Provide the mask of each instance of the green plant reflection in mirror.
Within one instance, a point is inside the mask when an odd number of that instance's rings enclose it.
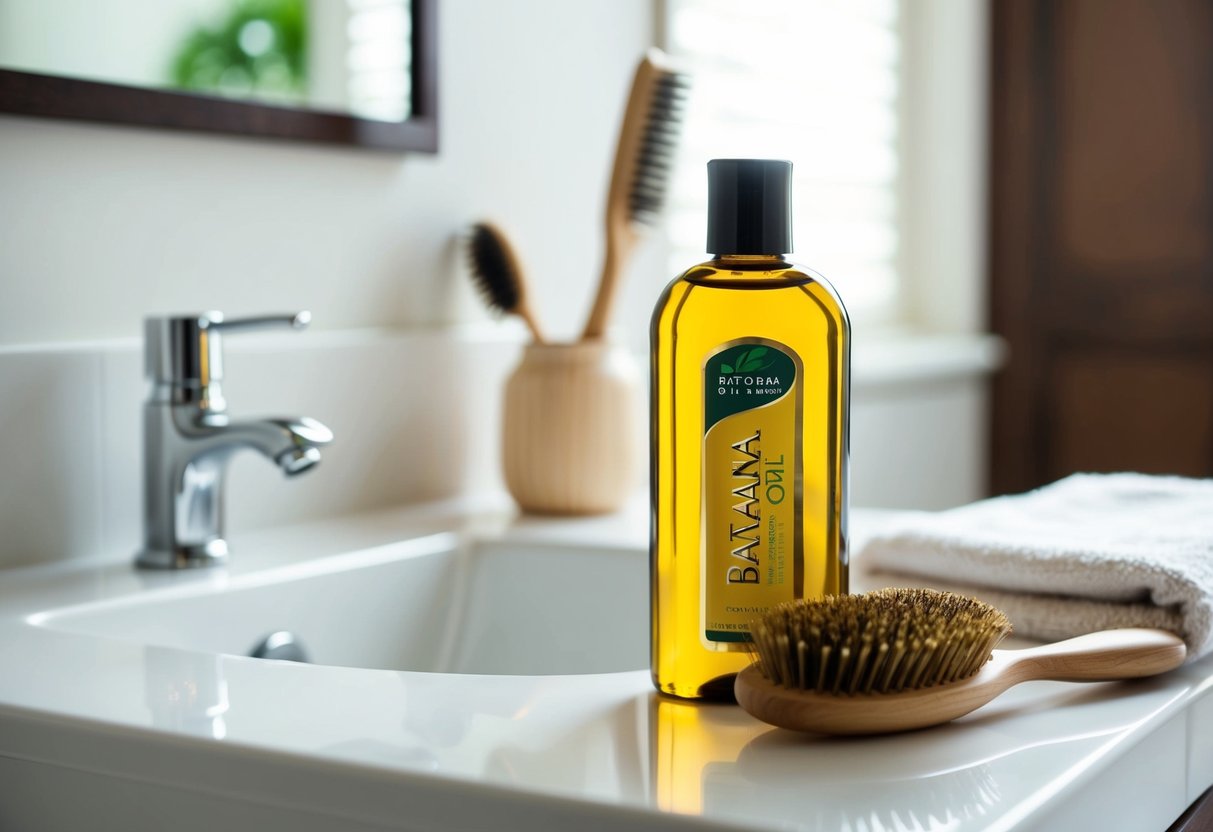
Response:
[[[307,94],[307,46],[308,20],[305,0],[237,0],[215,24],[198,26],[188,33],[171,61],[170,77],[173,87],[236,97],[245,97],[251,94],[261,99],[289,103],[304,102]]]
[[[187,106],[190,94],[252,104],[267,104],[294,111],[313,111],[393,123],[405,123],[413,112],[414,42],[433,35],[414,30],[413,5],[438,0],[104,0],[0,0],[0,69],[149,90],[185,93],[170,101],[161,101],[149,123],[164,125],[164,110]],[[89,112],[96,113],[97,100],[89,98]]]

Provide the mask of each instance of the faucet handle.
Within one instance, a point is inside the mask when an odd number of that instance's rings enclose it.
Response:
[[[309,311],[293,313],[226,319],[221,311],[209,311],[193,315],[149,317],[145,319],[145,364],[147,377],[153,384],[153,398],[178,402],[194,402],[207,409],[221,411],[225,406],[219,383],[223,376],[222,333],[283,326],[298,329],[306,327],[312,318]]]
[[[210,327],[225,332],[243,331],[284,326],[294,329],[302,329],[307,327],[311,320],[311,315],[309,311],[304,310],[295,313],[253,316],[234,319],[225,319],[221,313],[206,313],[210,316],[218,315],[218,319],[211,318]]]

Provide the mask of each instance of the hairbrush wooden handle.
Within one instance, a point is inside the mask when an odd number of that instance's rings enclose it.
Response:
[[[1064,681],[1103,681],[1150,676],[1178,667],[1187,656],[1184,641],[1170,632],[1147,629],[1123,629],[1098,632],[1054,644],[1022,650],[995,650],[989,662],[973,677],[939,686],[882,694],[821,694],[783,687],[770,682],[754,664],[737,676],[735,691],[739,703],[747,712],[771,724],[792,730],[829,734],[874,734],[904,731],[945,723],[972,712],[1019,682],[1044,679]]]
[[[517,298],[512,308],[506,311],[519,317],[527,327],[535,343],[542,344],[546,342],[535,315],[530,306],[530,293],[524,270],[516,252],[505,233],[498,226],[485,222],[483,225],[496,235],[502,253],[514,278]]]
[[[1096,632],[1052,644],[1022,650],[994,652],[1007,656],[1009,660],[1005,674],[1016,676],[1016,682],[1040,679],[1063,681],[1107,681],[1149,676],[1170,670],[1182,663],[1186,656],[1185,643],[1177,636],[1164,630],[1127,628]]]
[[[622,272],[640,237],[631,215],[629,195],[641,173],[637,168],[644,148],[645,129],[652,115],[650,111],[662,79],[672,73],[665,55],[654,48],[641,60],[635,72],[617,142],[605,213],[606,246],[603,265],[594,302],[581,337],[586,340],[601,338],[605,333]]]

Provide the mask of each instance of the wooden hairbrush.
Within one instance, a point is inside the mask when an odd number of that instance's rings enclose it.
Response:
[[[1012,686],[1028,680],[1105,681],[1156,675],[1181,665],[1187,655],[1184,641],[1170,632],[1151,629],[1120,629],[1103,631],[1020,651],[992,649],[1012,630],[1005,615],[990,605],[954,594],[921,589],[887,589],[861,595],[835,596],[781,605],[769,611],[751,627],[757,661],[737,675],[734,692],[741,706],[755,717],[782,728],[825,734],[872,734],[905,731],[948,722],[976,710]]]

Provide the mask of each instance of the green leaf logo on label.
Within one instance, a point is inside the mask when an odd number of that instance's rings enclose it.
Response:
[[[796,379],[796,367],[788,349],[773,342],[762,344],[744,338],[741,343],[734,343],[710,355],[704,363],[705,417],[705,431],[725,416],[753,408],[777,400],[790,390]]]
[[[769,361],[763,363],[762,359],[768,352],[768,347],[755,347],[755,348],[743,351],[736,359],[736,367],[728,363],[722,363],[720,371],[725,374],[744,373],[755,372],[769,368],[775,362]]]

